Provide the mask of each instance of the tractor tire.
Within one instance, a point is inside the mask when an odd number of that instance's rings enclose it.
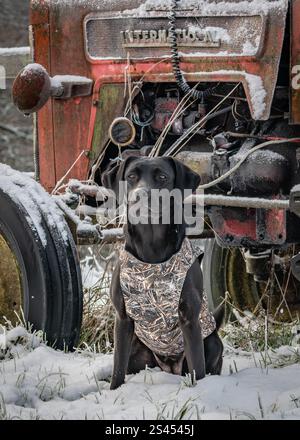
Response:
[[[229,294],[229,302],[230,298],[237,307],[241,310],[250,310],[255,308],[259,300],[259,297],[256,283],[251,275],[247,274],[245,263],[239,248],[223,248],[218,245],[215,239],[206,240],[204,253],[203,266],[204,288],[208,297],[209,305],[212,310],[216,309],[224,300],[226,292]]]
[[[0,164],[0,323],[3,323],[5,318],[12,322],[16,321],[16,312],[20,313],[21,308],[25,320],[36,330],[43,330],[48,344],[58,349],[65,349],[72,350],[78,343],[81,325],[83,292],[79,262],[74,241],[68,226],[61,212],[58,208],[54,200],[39,184],[26,174],[12,170],[9,166]]]
[[[282,270],[276,266],[275,272],[277,281],[272,283],[262,282],[256,282],[253,276],[247,273],[246,266],[241,250],[238,248],[223,248],[218,245],[215,239],[206,240],[203,262],[203,272],[204,288],[208,297],[209,304],[211,311],[216,310],[222,304],[221,308],[225,317],[225,322],[235,318],[232,312],[233,308],[239,311],[250,311],[256,315],[262,310],[268,310],[268,315],[272,318],[273,322],[291,322],[299,316],[300,310],[300,282],[294,278],[290,272],[289,268]],[[283,251],[287,254],[295,249],[291,245],[291,249],[287,249]],[[272,294],[271,296],[268,287],[273,286]],[[281,297],[284,290],[285,302]],[[225,293],[228,298],[224,303]]]

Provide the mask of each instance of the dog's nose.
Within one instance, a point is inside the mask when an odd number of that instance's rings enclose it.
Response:
[[[151,191],[149,188],[145,187],[138,187],[136,188],[130,192],[129,197],[129,201],[134,202],[138,201],[139,200],[148,200],[150,197]]]

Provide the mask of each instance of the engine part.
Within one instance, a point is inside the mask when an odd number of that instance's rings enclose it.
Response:
[[[177,154],[175,158],[182,162],[196,172],[201,176],[201,182],[206,183],[212,180],[211,171],[211,166],[212,154],[209,152],[200,152],[182,151]]]
[[[264,252],[258,252],[254,253],[248,250],[244,254],[245,261],[247,273],[253,275],[256,282],[266,282],[270,275],[270,271],[269,264],[271,255],[271,251],[268,250]]]
[[[299,282],[300,280],[300,253],[299,253],[291,259],[291,266],[293,275]]]
[[[215,136],[212,141],[214,149],[212,160],[212,175],[214,179],[222,179],[219,185],[222,189],[229,190],[234,194],[239,195],[247,194],[248,195],[267,195],[278,194],[288,179],[286,177],[290,172],[290,164],[287,158],[283,155],[269,149],[259,150],[254,152],[226,179],[221,178],[233,169],[250,149],[255,141],[247,139],[240,148],[239,141],[229,142],[227,136],[221,133]],[[252,145],[247,145],[251,141]]]
[[[212,139],[211,143],[213,147],[212,162],[212,168],[211,172],[213,179],[217,179],[227,173],[230,168],[230,158],[236,151],[236,142],[232,143],[228,141],[228,139],[224,133],[219,133]],[[230,189],[229,185],[227,185],[227,189]],[[226,184],[224,181],[223,185]]]
[[[290,196],[290,208],[291,212],[295,213],[299,218],[300,216],[300,185],[296,185],[291,189]]]
[[[221,149],[229,150],[233,148],[232,147],[233,144],[229,142],[227,137],[226,134],[222,133],[216,134],[213,138],[211,143],[214,149],[214,151]]]
[[[247,158],[247,159],[240,168],[230,176],[229,185],[234,194],[261,195],[268,196],[266,195],[278,194],[287,182],[287,178],[290,174],[290,164],[287,158],[281,154],[270,150],[261,150],[255,152]],[[243,155],[239,153],[230,157],[230,168],[233,168],[238,162]]]
[[[250,197],[243,197],[229,196],[212,194],[196,195],[198,194],[187,197],[189,198],[185,199],[186,203],[190,203],[191,199],[195,203],[204,204],[207,206],[212,206],[244,208],[251,209],[249,208],[260,209],[266,209],[289,210],[289,199],[269,199]]]
[[[167,88],[164,92],[163,96],[160,95],[153,98],[152,120],[151,120],[150,124],[145,123],[141,124],[137,121],[138,125],[146,126],[150,125],[153,130],[157,133],[161,133],[169,123],[172,118],[171,128],[168,131],[169,134],[179,136],[183,134],[185,130],[186,130],[193,126],[197,120],[204,118],[207,112],[205,102],[203,101],[197,105],[196,103],[186,99],[184,105],[182,105],[183,100],[181,100],[179,88]],[[140,111],[145,113],[145,103],[143,99],[140,105]],[[176,110],[178,111],[178,116],[174,119],[174,115]]]
[[[133,143],[135,139],[136,135],[136,130],[134,125],[132,121],[125,117],[117,117],[112,123],[109,129],[109,136],[112,142],[116,145],[123,147],[127,146]]]
[[[219,178],[227,172],[230,166],[229,159],[229,154],[227,149],[223,148],[217,148],[219,149],[215,150],[212,156],[211,169],[211,174],[214,180],[215,179]]]
[[[231,112],[233,106],[229,106],[219,110],[212,112],[208,113],[204,118],[199,121],[192,126],[164,153],[165,156],[176,155],[193,137],[207,122],[213,119]]]
[[[179,103],[179,96],[172,98],[168,93],[166,98],[157,98],[155,101],[155,105],[154,118],[151,124],[151,127],[158,132],[162,132],[166,126],[167,126]],[[169,131],[174,134],[179,135],[183,133],[183,116],[182,114],[177,118],[176,118],[172,124],[172,129]]]
[[[238,161],[224,174],[218,178],[209,183],[200,185],[199,188],[203,190],[209,188],[210,188],[223,182],[237,172],[241,166],[245,163],[249,156],[261,149],[268,147],[274,147],[281,144],[293,143],[294,142],[299,142],[298,138],[287,139],[274,141],[268,141],[251,148],[241,155]],[[288,162],[286,158],[282,156],[284,160]],[[271,173],[272,173],[273,169],[270,169]],[[276,182],[276,175],[275,180]]]
[[[183,74],[180,68],[180,60],[177,41],[176,24],[176,11],[178,4],[179,0],[171,0],[171,6],[169,26],[169,31],[171,43],[172,60],[173,72],[178,85],[182,91],[186,94],[190,94],[191,97],[195,99],[199,99],[202,101],[206,98],[212,95],[216,88],[217,87],[208,88],[204,91],[200,91],[190,87],[185,79]]]

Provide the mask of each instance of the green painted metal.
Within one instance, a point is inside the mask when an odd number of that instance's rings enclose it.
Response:
[[[104,84],[101,89],[98,101],[93,103],[98,106],[96,118],[95,127],[92,145],[92,155],[91,159],[96,158],[102,153],[109,139],[108,134],[110,125],[116,117],[123,116],[124,112],[124,84]]]

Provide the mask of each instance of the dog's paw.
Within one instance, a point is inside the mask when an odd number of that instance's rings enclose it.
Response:
[[[112,380],[110,387],[110,390],[114,390],[118,388],[125,383],[123,382],[125,381],[118,381]]]

